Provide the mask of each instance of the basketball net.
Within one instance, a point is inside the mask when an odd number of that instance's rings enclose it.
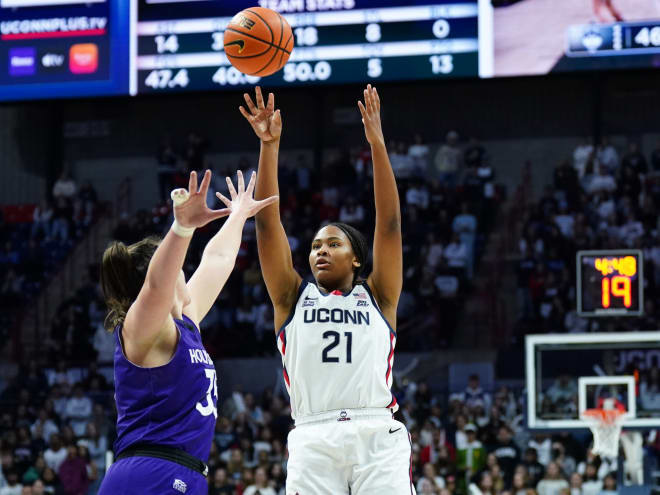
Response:
[[[594,443],[592,450],[594,454],[612,458],[618,457],[619,445],[622,427],[626,412],[624,407],[615,399],[605,399],[602,404],[601,408],[587,409],[582,414],[582,418],[588,425],[593,435]]]

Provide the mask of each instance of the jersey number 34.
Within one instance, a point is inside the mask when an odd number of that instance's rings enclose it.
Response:
[[[215,369],[207,369],[205,371],[206,376],[209,380],[209,384],[206,396],[206,405],[203,405],[201,401],[196,404],[197,411],[203,416],[208,416],[212,413],[216,419],[217,417],[217,409],[211,393],[217,401],[217,382]]]

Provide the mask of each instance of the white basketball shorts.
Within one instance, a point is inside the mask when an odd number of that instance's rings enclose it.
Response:
[[[289,433],[288,440],[289,459],[287,465],[286,495],[355,495],[416,495],[412,482],[411,461],[412,448],[407,428],[400,422],[393,419],[390,411],[386,409],[337,410],[296,420],[296,428]]]

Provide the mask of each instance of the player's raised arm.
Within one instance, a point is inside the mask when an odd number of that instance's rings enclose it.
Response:
[[[229,214],[229,210],[210,210],[206,204],[206,194],[211,178],[211,171],[206,171],[200,187],[198,188],[196,172],[192,171],[190,175],[188,192],[184,189],[178,189],[173,192],[175,222],[155,251],[149,263],[144,283],[136,299],[127,311],[122,333],[127,347],[131,349],[131,354],[139,356],[149,351],[158,339],[173,306],[176,282],[181,273],[186,254],[194,229],[204,226],[211,221]]]
[[[376,215],[373,251],[373,270],[367,281],[391,327],[395,327],[396,309],[402,288],[403,277],[402,270],[402,245],[400,203],[395,179],[388,156],[381,125],[380,108],[380,100],[376,89],[368,85],[364,92],[364,102],[358,101],[367,140],[371,147]]]
[[[231,200],[216,191],[216,196],[226,205],[231,214],[217,234],[209,241],[205,247],[200,264],[187,284],[190,291],[190,303],[182,309],[186,315],[199,324],[208,312],[225,284],[234,267],[240,244],[245,221],[263,208],[278,201],[278,196],[272,196],[260,201],[254,201],[253,196],[256,176],[254,172],[246,189],[242,173],[239,169],[237,173],[237,182],[238,192],[234,187],[230,178],[226,178]]]
[[[295,300],[297,291],[302,280],[294,268],[289,243],[280,218],[279,205],[276,204],[265,208],[255,215],[259,259],[265,283],[275,310],[275,330],[277,330],[285,320]],[[247,108],[240,107],[240,112],[250,124],[261,141],[257,180],[255,192],[255,199],[259,200],[279,194],[278,185],[278,156],[282,123],[280,110],[275,110],[274,95],[270,93],[266,106],[260,89],[258,86],[255,92],[256,105],[247,93],[244,96]]]

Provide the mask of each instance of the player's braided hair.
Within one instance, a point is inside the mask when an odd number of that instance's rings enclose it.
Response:
[[[360,265],[359,267],[354,267],[354,273],[353,286],[360,281],[360,276],[362,273],[367,262],[369,250],[366,238],[359,230],[343,222],[332,222],[327,225],[336,227],[343,231],[349,240],[353,251]]]
[[[129,246],[117,241],[111,243],[104,253],[100,273],[100,279],[105,301],[109,311],[105,321],[105,328],[111,332],[118,325],[122,324],[130,306],[136,299],[144,283],[149,263],[161,240],[157,237],[151,236]]]

